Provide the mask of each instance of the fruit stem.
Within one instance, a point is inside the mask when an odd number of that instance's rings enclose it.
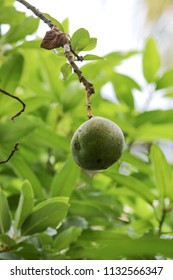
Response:
[[[91,105],[90,98],[91,94],[89,90],[87,90],[86,97],[86,106],[88,115],[87,115],[90,120],[92,117],[93,117]]]
[[[92,111],[91,108],[90,96],[93,94],[94,94],[94,89],[93,84],[88,81],[83,75],[81,70],[78,67],[74,61],[74,57],[71,51],[70,52],[71,48],[69,45],[70,44],[65,44],[64,47],[64,53],[67,59],[72,67],[74,72],[78,77],[79,81],[84,85],[86,92],[86,101],[87,115],[89,119],[93,117]]]

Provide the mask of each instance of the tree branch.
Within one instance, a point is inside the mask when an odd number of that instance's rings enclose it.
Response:
[[[75,62],[75,57],[76,57],[78,61],[83,61],[83,57],[82,56],[78,56],[72,48],[69,37],[69,35],[59,30],[56,25],[55,26],[51,20],[50,20],[45,16],[37,9],[26,1],[24,0],[15,0],[17,1],[24,5],[27,9],[29,9],[38,17],[45,23],[49,26],[51,30],[47,32],[41,43],[41,47],[49,50],[52,49],[60,47],[64,47],[64,54],[67,59],[69,62],[74,72],[78,77],[79,81],[84,85],[86,92],[86,105],[88,116],[88,118],[92,118],[93,114],[92,113],[91,106],[90,97],[94,92],[94,88],[93,84],[88,81],[83,75],[81,71]]]

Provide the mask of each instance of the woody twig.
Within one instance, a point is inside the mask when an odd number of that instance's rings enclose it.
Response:
[[[75,52],[72,48],[69,35],[67,33],[63,32],[57,28],[57,26],[42,13],[35,7],[28,3],[27,1],[23,0],[15,0],[17,1],[24,5],[27,9],[29,9],[38,17],[45,23],[48,25],[51,30],[47,31],[41,43],[41,47],[50,50],[56,48],[63,47],[64,49],[64,54],[71,66],[74,72],[78,76],[79,82],[83,84],[85,88],[86,92],[86,105],[88,116],[88,118],[92,118],[93,114],[92,113],[91,106],[90,97],[94,92],[94,88],[93,84],[88,81],[83,75],[81,70],[79,68],[75,62],[76,58],[79,61],[83,61],[83,58],[77,54]]]

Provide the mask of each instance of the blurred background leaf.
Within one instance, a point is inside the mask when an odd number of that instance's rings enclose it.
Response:
[[[156,80],[156,76],[158,69],[159,71],[160,63],[160,57],[157,48],[156,44],[153,38],[149,38],[146,43],[146,44],[143,55],[143,73],[146,80],[150,83],[155,81]]]
[[[11,223],[11,217],[10,210],[9,208],[7,199],[5,195],[0,188],[0,233],[4,234],[5,233],[10,229]]]

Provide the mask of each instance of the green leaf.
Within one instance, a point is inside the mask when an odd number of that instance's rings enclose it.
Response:
[[[72,36],[71,40],[72,48],[76,51],[80,51],[84,49],[87,45],[89,41],[89,37],[90,38],[88,30],[84,29],[85,28],[81,28],[76,31],[75,32]]]
[[[139,180],[131,176],[127,176],[116,172],[111,171],[105,171],[105,173],[111,177],[118,183],[134,192],[134,193],[142,198],[147,202],[152,205],[153,201],[153,200],[157,198],[157,196],[152,193],[148,187],[142,182]]]
[[[84,102],[83,101],[83,88],[81,88],[81,85],[76,81],[74,81],[70,83],[66,86],[66,88],[63,93],[61,100],[63,107],[63,108],[65,112],[73,109],[80,104],[80,101]]]
[[[11,223],[11,218],[10,211],[7,199],[5,195],[1,189],[0,190],[0,233],[4,234],[5,233],[10,229]]]
[[[96,217],[107,218],[107,214],[104,210],[102,206],[98,203],[89,199],[85,200],[73,200],[75,199],[71,200],[70,214],[74,215],[75,216],[79,216],[84,217],[90,219],[94,217]]]
[[[41,246],[41,247],[45,249],[46,248],[50,248],[52,246],[52,242],[53,242],[52,236],[51,236],[47,233],[45,232],[41,232],[43,233],[38,234],[37,238],[39,243]]]
[[[23,68],[24,60],[22,55],[18,53],[13,53],[8,57],[2,65],[0,69],[0,84],[3,89],[12,93],[14,92],[18,84],[22,74]]]
[[[66,80],[67,80],[69,76],[72,72],[72,68],[70,64],[68,63],[66,63],[62,65],[60,69],[63,75],[63,79]]]
[[[29,35],[36,31],[38,27],[39,23],[39,19],[32,16],[28,17],[25,17],[20,23],[20,24],[13,26],[11,26],[10,30],[4,35],[3,40],[4,43],[13,43],[23,39],[28,35]]]
[[[142,126],[137,130],[135,136],[134,134],[135,140],[146,141],[151,141],[161,139],[166,139],[173,140],[173,133],[172,124],[168,124],[170,123],[166,124],[162,124],[158,125],[148,124]]]
[[[143,73],[145,78],[149,83],[157,81],[156,80],[156,76],[158,69],[159,71],[160,63],[160,58],[155,41],[153,38],[149,38],[146,43],[146,44],[143,55]]]
[[[110,65],[113,67],[117,65],[120,65],[123,61],[124,60],[130,58],[130,57],[135,55],[139,53],[138,51],[133,51],[125,52],[121,51],[123,52],[114,52],[110,53],[105,56],[104,57],[104,58],[109,64]]]
[[[51,96],[42,94],[42,96],[38,96],[36,95],[33,97],[29,97],[25,99],[23,97],[23,101],[24,101],[26,105],[27,103],[26,109],[26,113],[30,113],[35,111],[39,108],[45,105],[46,105],[51,102]]]
[[[36,233],[41,232],[45,230],[49,227],[51,227],[56,228],[61,221],[66,217],[67,211],[69,206],[67,198],[59,197],[55,197],[57,198],[52,198],[48,199],[45,201],[40,203],[35,207],[33,211],[28,217],[25,221],[22,226],[22,235],[27,235]]]
[[[0,253],[0,260],[17,260],[15,261],[19,260],[18,261],[22,259],[24,258],[22,258],[18,255],[13,253],[14,252],[6,251],[8,252],[4,252]]]
[[[79,28],[72,36],[71,41],[72,47],[76,52],[83,51],[87,51],[91,50],[95,48],[97,42],[96,38],[90,38],[90,34],[89,34],[88,30],[87,30],[83,28]]]
[[[96,48],[97,43],[97,39],[95,38],[90,38],[87,45],[83,50],[84,51],[89,51],[94,49],[95,48]]]
[[[126,151],[125,151],[122,156],[121,160],[126,162],[130,164],[134,167],[139,171],[145,174],[149,175],[150,174],[151,176],[151,170],[149,164],[148,164],[138,157],[133,154]]]
[[[35,129],[44,124],[41,120],[41,119],[37,117],[31,116],[22,115],[22,118],[17,118],[14,126],[10,121],[0,122],[1,140],[2,142],[7,143],[13,143],[14,145],[14,141],[18,141],[20,138],[20,140],[28,135],[34,131]],[[18,108],[17,106],[16,111],[19,107],[21,110],[21,108],[20,103]],[[6,111],[6,115],[8,112],[9,111]],[[6,104],[3,106],[6,107]],[[18,106],[18,101],[17,104]]]
[[[155,183],[157,188],[159,192],[159,197],[165,198],[169,198],[172,202],[173,200],[173,194],[172,187],[173,177],[173,173],[171,167],[167,161],[165,156],[160,148],[160,147],[155,144],[151,148],[150,156],[154,171],[155,179]]]
[[[18,255],[18,259],[32,260],[36,260],[41,259],[42,255],[41,249],[40,251],[35,244],[31,243],[27,243],[27,239],[26,241],[20,242],[17,247],[16,245],[15,251],[14,249],[13,251]]]
[[[47,13],[43,13],[47,18],[51,20],[54,25],[56,25],[56,26],[60,31],[64,32],[64,30],[63,26],[58,20],[51,16]]]
[[[169,91],[164,94],[164,97],[171,98],[173,98],[173,90],[171,90]]]
[[[14,2],[14,0],[0,0],[1,4],[5,6],[11,6]]]
[[[167,71],[157,80],[156,89],[163,89],[168,87],[172,87],[173,85],[173,69],[171,69]]]
[[[101,60],[105,58],[95,55],[91,54],[88,54],[82,57],[84,58],[82,59],[87,60]]]
[[[172,123],[173,114],[173,110],[171,109],[165,110],[161,110],[160,109],[156,110],[147,111],[140,113],[137,117],[136,115],[135,121],[135,125],[138,127],[147,123],[158,124],[165,124]]]
[[[55,239],[53,244],[53,248],[59,251],[67,248],[73,243],[77,241],[78,237],[81,235],[82,229],[83,228],[77,227],[70,227],[70,228],[65,230],[59,234],[58,235]]]
[[[142,234],[143,236],[144,232],[148,232],[151,228],[151,231],[153,227],[151,222],[149,221],[151,220],[147,220],[137,219],[139,220],[135,220],[131,222],[131,223],[124,227],[126,228],[125,232],[128,232],[129,229],[129,233],[129,234],[133,235],[133,232],[131,232],[130,233],[131,229],[134,229],[131,231],[134,231],[134,238],[136,233],[138,234]],[[144,210],[141,211],[144,213]]]
[[[17,210],[16,209],[15,220],[15,225],[16,229],[19,229],[25,220],[31,213],[33,209],[34,203],[34,196],[31,184],[30,183],[28,180],[25,180],[22,186],[21,193]]]
[[[24,41],[23,42],[15,47],[14,46],[15,51],[17,49],[25,48],[23,49],[38,49],[40,46],[40,39],[36,40]]]
[[[26,179],[31,182],[33,188],[34,196],[37,198],[43,198],[44,196],[43,188],[42,187],[39,180],[32,169],[27,163],[24,159],[23,157],[18,154],[15,154],[15,156],[11,158],[10,162],[9,164],[13,167],[16,172],[22,179]]]
[[[93,260],[99,259],[106,260],[129,259],[138,259],[142,260],[146,258],[149,259],[157,259],[158,254],[162,256],[162,257],[173,258],[173,252],[172,248],[173,244],[173,240],[169,240],[158,238],[157,236],[149,235],[149,234],[140,238],[135,238],[133,239],[129,237],[121,235],[117,235],[112,231],[90,231],[83,234],[82,238],[80,238],[80,242],[81,246],[75,246],[69,251],[69,255],[74,259],[83,259],[83,258]]]
[[[111,79],[113,85],[116,93],[117,98],[121,101],[129,106],[130,108],[134,108],[134,100],[132,92],[133,89],[137,89],[140,90],[140,86],[131,78],[125,75],[117,73],[113,73]]]
[[[63,150],[64,151],[69,152],[69,146],[70,144],[68,139],[62,136],[55,133],[51,127],[47,126],[43,127],[42,127],[34,131],[32,135],[32,141],[33,141],[37,142],[39,138],[39,142],[41,146],[42,145],[46,147],[51,147],[59,151],[59,150]]]
[[[69,19],[67,18],[65,18],[62,23],[63,28],[64,32],[67,32],[65,33],[69,34]]]
[[[54,178],[51,186],[51,190],[52,196],[70,196],[72,193],[76,185],[76,183],[79,177],[80,172],[80,168],[75,164],[71,156],[69,158],[60,172],[56,174]]]
[[[21,22],[24,18],[25,17],[25,13],[16,11],[16,9],[15,8],[11,6],[7,7],[2,7],[1,5],[0,14],[0,23],[5,24],[16,25],[16,24]]]
[[[16,244],[14,240],[15,239],[10,238],[9,235],[5,234],[0,234],[0,247],[3,246],[7,247],[8,249],[12,247]]]
[[[55,100],[59,99],[64,89],[64,82],[60,79],[58,77],[60,73],[60,67],[63,63],[64,61],[64,64],[66,60],[63,54],[63,58],[60,58],[56,56],[52,53],[49,53],[49,52],[43,55],[41,51],[39,59],[41,60],[41,62],[40,69],[44,68],[44,77],[46,77],[47,82],[48,80],[49,89],[54,96]]]

